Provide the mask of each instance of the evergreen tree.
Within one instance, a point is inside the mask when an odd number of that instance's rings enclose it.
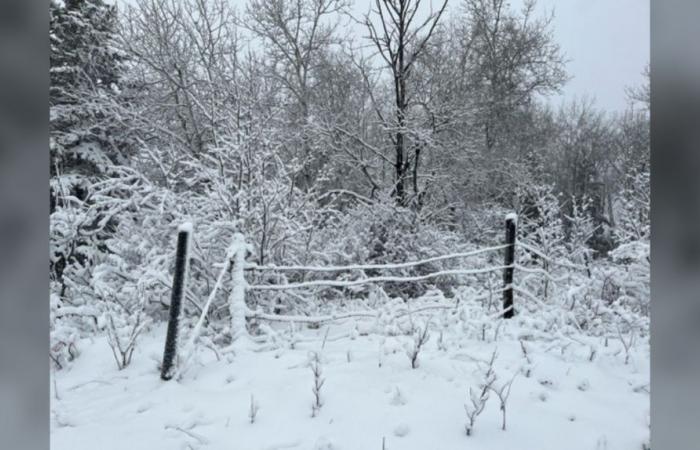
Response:
[[[69,283],[63,277],[70,266],[71,277],[83,277],[73,272],[84,273],[94,263],[96,253],[106,251],[104,243],[115,228],[115,220],[104,215],[103,206],[91,195],[96,182],[104,180],[111,176],[115,165],[124,164],[129,153],[134,147],[129,136],[131,129],[122,117],[125,103],[120,85],[125,59],[116,45],[115,32],[117,22],[116,7],[108,5],[102,0],[67,0],[62,4],[52,0],[50,4],[50,87],[49,91],[50,119],[50,232],[51,236],[50,271],[53,280],[60,283],[60,298],[64,298]]]
[[[51,210],[55,211],[57,196],[72,195],[82,200],[86,199],[88,182],[98,175],[103,175],[109,165],[124,162],[129,143],[115,108],[120,99],[120,79],[124,58],[115,45],[116,7],[105,4],[102,0],[66,0],[63,5],[52,0],[50,4],[50,88],[49,93],[50,115],[50,144],[52,187]]]

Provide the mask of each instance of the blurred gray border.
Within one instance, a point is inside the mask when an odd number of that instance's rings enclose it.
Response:
[[[12,1],[3,2],[0,12],[0,449],[49,449],[49,362],[47,357],[48,345],[48,150],[48,1]]]
[[[654,0],[651,5],[652,181],[652,288],[651,448],[656,449],[700,449],[700,356],[700,93],[700,3],[695,0]]]

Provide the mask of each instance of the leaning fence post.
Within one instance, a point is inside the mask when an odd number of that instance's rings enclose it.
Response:
[[[513,281],[515,254],[515,244],[516,234],[517,214],[511,213],[506,216],[505,222],[506,230],[505,239],[506,243],[504,263],[505,268],[503,274],[504,287],[503,296],[503,317],[507,319],[514,317],[513,294]]]
[[[189,244],[192,231],[192,223],[185,223],[178,228],[177,248],[169,313],[169,318],[161,370],[161,379],[168,380],[172,378],[174,372],[173,367],[177,352],[179,325],[179,320],[182,304],[183,293],[185,289],[189,256]]]

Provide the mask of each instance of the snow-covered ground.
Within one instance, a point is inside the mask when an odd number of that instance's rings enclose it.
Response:
[[[413,370],[405,348],[412,338],[405,336],[384,337],[373,333],[348,333],[348,326],[334,325],[300,331],[293,348],[250,350],[216,356],[213,350],[200,348],[195,365],[178,380],[160,381],[158,367],[162,354],[166,326],[160,324],[141,338],[130,366],[118,371],[105,337],[82,342],[81,354],[70,367],[52,374],[51,449],[77,450],[231,449],[238,450],[289,449],[319,450],[342,449],[436,450],[440,449],[523,450],[641,450],[649,437],[649,346],[640,339],[626,364],[621,342],[610,339],[607,346],[597,338],[577,342],[532,335],[515,319],[487,332],[484,340],[463,338],[458,327],[446,325],[441,333],[435,329],[419,355],[419,367]],[[478,416],[472,436],[465,434],[465,408],[469,387],[477,389],[481,374],[496,347],[498,353],[494,365],[498,384],[509,380],[517,373],[507,405],[507,431],[501,430],[502,418],[498,398],[493,392],[482,414]],[[324,381],[321,391],[323,405],[316,417],[312,417],[313,376],[309,363],[311,354],[319,351]],[[259,408],[254,423],[250,422],[251,395]],[[597,350],[591,362],[591,344]],[[531,362],[526,360],[520,338]]]

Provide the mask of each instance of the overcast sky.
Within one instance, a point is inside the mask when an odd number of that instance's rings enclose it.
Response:
[[[538,0],[543,6],[550,9],[554,6],[555,16],[554,26],[556,38],[569,59],[568,70],[573,79],[565,86],[563,97],[568,99],[585,95],[595,97],[597,104],[604,109],[620,111],[626,107],[624,87],[639,84],[643,81],[641,72],[649,61],[650,35],[650,15],[649,0]]]

